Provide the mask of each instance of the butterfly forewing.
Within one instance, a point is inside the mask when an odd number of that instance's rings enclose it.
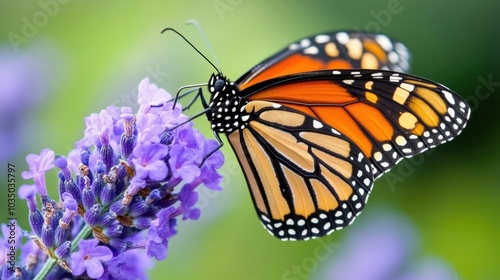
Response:
[[[265,228],[273,235],[283,240],[305,240],[322,236],[349,225],[363,208],[373,185],[373,176],[370,162],[352,141],[332,128],[301,112],[276,103],[260,101],[252,101],[246,105],[245,110],[249,117],[246,128],[229,134],[228,138],[237,155],[246,177],[258,215]]]
[[[379,69],[405,72],[409,70],[410,54],[405,46],[385,35],[366,32],[344,31],[320,34],[295,42],[257,65],[246,73],[235,82],[243,89],[262,81],[281,76],[312,71],[332,69]]]

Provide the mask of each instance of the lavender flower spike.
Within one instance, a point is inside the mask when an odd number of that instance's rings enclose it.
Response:
[[[139,85],[138,103],[140,108],[136,114],[131,108],[110,106],[96,114],[92,114],[85,119],[86,128],[82,139],[76,142],[76,148],[66,156],[55,156],[51,150],[45,149],[38,155],[28,155],[27,160],[31,170],[23,173],[23,178],[35,180],[35,186],[24,186],[19,195],[26,200],[29,208],[31,229],[29,244],[30,252],[36,252],[36,258],[27,254],[17,263],[19,279],[31,279],[36,276],[42,279],[82,278],[89,279],[146,279],[145,269],[152,267],[152,257],[161,260],[166,258],[169,241],[178,233],[177,222],[188,219],[197,220],[203,212],[197,206],[198,196],[197,187],[202,184],[213,190],[220,190],[221,175],[217,171],[225,160],[220,150],[205,158],[217,145],[216,140],[206,140],[200,132],[192,127],[192,123],[185,123],[187,119],[179,105],[172,109],[171,96],[164,90],[144,79]],[[44,173],[55,166],[59,169],[58,184],[50,187],[59,191],[59,202],[49,198]],[[37,209],[36,194],[42,198],[42,209]]]

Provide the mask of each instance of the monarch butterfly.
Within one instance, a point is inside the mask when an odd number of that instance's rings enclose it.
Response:
[[[404,45],[382,34],[341,31],[316,35],[293,43],[254,67],[233,83],[218,70],[210,78],[207,86],[211,96],[208,104],[200,94],[208,119],[221,147],[222,143],[217,134],[226,134],[244,173],[257,214],[265,229],[272,235],[282,240],[307,240],[327,235],[351,224],[364,208],[375,180],[404,158],[408,158],[451,140],[463,130],[470,115],[470,108],[464,99],[443,85],[404,73],[409,69],[409,52]],[[218,69],[177,31],[169,28],[182,37],[213,66]]]

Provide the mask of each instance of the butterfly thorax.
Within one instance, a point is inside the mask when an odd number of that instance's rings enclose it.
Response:
[[[208,88],[211,94],[211,98],[209,106],[212,109],[207,112],[207,117],[211,124],[212,129],[220,133],[230,133],[236,130],[242,129],[246,127],[246,120],[248,120],[248,115],[245,110],[246,101],[242,101],[241,97],[238,95],[239,91],[238,87],[232,82],[231,82],[225,77],[219,74],[213,74],[208,84]]]

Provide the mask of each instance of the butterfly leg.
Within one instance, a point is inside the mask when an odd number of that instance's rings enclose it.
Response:
[[[197,89],[199,89],[199,91],[195,97],[189,104],[186,108],[187,109],[192,105],[198,96],[199,95],[201,94],[201,87],[207,85],[207,83],[204,83],[200,84],[196,84],[184,86],[180,87],[177,91],[175,96],[173,104],[172,109],[175,108],[176,105],[179,99],[191,93]],[[188,89],[191,88],[197,88],[189,91],[180,95],[180,92],[184,90],[184,89]]]
[[[208,107],[208,105],[203,95],[203,93],[201,88],[202,87],[198,88],[198,92],[185,109],[187,109],[194,104],[194,103],[199,96],[201,101],[203,108],[204,106],[204,110],[192,116],[187,120],[169,129],[169,130],[173,130],[180,126],[193,120],[205,114],[212,109]],[[194,90],[191,90],[183,95],[183,96],[187,94],[192,92]]]
[[[169,100],[164,103],[156,105],[152,105],[149,107],[155,108],[159,107],[163,107],[163,105],[167,103],[172,102],[174,103],[172,107],[172,109],[175,108],[176,103],[177,105],[177,100],[184,98],[184,97],[189,95],[195,91],[199,90],[199,88],[195,88],[185,92],[181,94],[179,93],[184,89],[182,88],[180,89],[179,89],[175,97]],[[187,110],[193,105],[197,98],[200,93],[197,93],[195,97],[189,102],[187,106],[186,106],[182,109],[183,111]]]
[[[193,116],[192,116],[185,121],[178,124],[171,128],[165,130],[170,131],[172,131],[181,126],[203,115],[207,112],[211,110],[211,108],[207,108],[202,111],[198,113]]]
[[[181,98],[193,92],[194,91],[198,90],[198,92],[191,100],[183,109],[183,111],[188,110],[189,110],[194,103],[195,103],[198,98],[198,97],[203,96],[203,93],[201,88],[197,88],[189,91],[185,93],[181,96],[179,97]]]
[[[214,149],[205,155],[201,163],[200,164],[200,168],[203,165],[206,160],[207,159],[213,154],[217,151],[222,148],[224,144],[222,140],[221,140],[219,135],[215,130],[214,132],[214,136],[217,142],[218,142],[218,146]]]
[[[220,137],[218,133],[214,130],[213,133],[215,138],[218,143],[218,146],[214,149],[205,155],[201,163],[200,162],[200,167],[201,167],[207,158],[208,158],[217,151],[222,148],[223,144],[223,142]],[[206,108],[202,111],[205,112],[206,112],[212,109],[208,104],[202,92],[201,87],[200,90],[198,94],[199,97],[203,107]]]
[[[189,109],[195,102],[199,97],[204,110],[196,114],[185,121],[167,130],[168,131],[172,131],[181,126],[205,114],[211,110],[205,98],[201,87],[199,87],[203,85],[195,85],[191,86],[181,87],[177,92],[175,99],[173,109],[177,100],[189,94],[197,90],[198,90],[194,98],[189,102],[187,106],[182,109],[184,110]],[[208,158],[223,146],[223,142],[220,138],[219,134],[214,130],[214,136],[217,142],[218,142],[218,146],[214,149],[205,155],[199,166],[201,167]],[[182,94],[179,93],[184,89],[196,86],[197,88],[188,91]]]

